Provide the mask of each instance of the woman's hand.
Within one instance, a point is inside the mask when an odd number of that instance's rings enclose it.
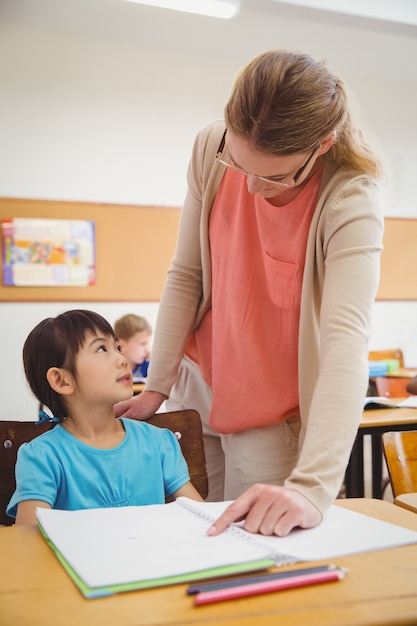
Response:
[[[114,405],[115,417],[124,417],[139,420],[144,420],[155,414],[166,398],[166,396],[158,392],[150,391],[143,391],[143,392],[135,396],[128,400],[122,401]]]
[[[270,535],[287,536],[295,527],[308,528],[316,526],[321,522],[322,516],[319,510],[304,496],[293,489],[271,485],[255,484],[235,500],[213,524],[207,533],[213,536],[219,534],[227,528],[231,523],[245,519],[244,529],[249,532]]]

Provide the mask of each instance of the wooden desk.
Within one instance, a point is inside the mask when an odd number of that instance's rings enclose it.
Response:
[[[404,368],[400,368],[394,372],[389,372],[385,375],[388,377],[395,377],[414,378],[417,374],[417,369],[412,368],[408,368],[402,367]]]
[[[405,494],[401,494],[394,499],[394,503],[397,505],[417,513],[417,493],[409,493]]]
[[[372,471],[372,498],[382,498],[382,468],[383,464],[381,434],[388,431],[404,431],[417,429],[417,408],[389,408],[387,409],[374,409],[364,411],[352,451],[345,478],[346,497],[363,497],[365,492],[364,485],[364,465],[363,444],[365,435],[371,434]]]
[[[0,574],[0,623],[4,626],[168,626],[274,626],[281,624],[287,626],[364,626],[417,624],[417,544],[332,559],[335,564],[350,569],[346,579],[340,582],[290,590],[194,608],[191,600],[185,593],[186,585],[124,593],[107,598],[88,600],[82,596],[42,537],[37,527],[13,527],[0,527],[0,548],[2,559]],[[365,499],[337,501],[341,505],[417,531],[417,515],[385,501]]]

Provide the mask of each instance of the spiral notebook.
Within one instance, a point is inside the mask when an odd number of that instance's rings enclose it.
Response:
[[[382,396],[370,396],[366,397],[364,404],[364,410],[378,409],[385,408],[417,408],[417,395],[412,395],[403,400],[398,401]]]
[[[417,542],[417,532],[377,520],[333,505],[320,525],[313,529],[292,531],[288,537],[266,537],[246,532],[239,524],[233,525],[220,535],[213,537],[206,536],[209,526],[227,506],[227,502],[213,503],[193,501],[187,498],[179,498],[171,504],[134,507],[91,509],[72,511],[37,508],[36,513],[40,530],[63,566],[85,597],[94,598],[120,592],[193,581],[264,569],[274,565],[280,566],[297,562],[330,558],[334,556]]]

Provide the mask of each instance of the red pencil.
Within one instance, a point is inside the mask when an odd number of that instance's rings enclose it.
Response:
[[[271,580],[258,583],[246,584],[210,591],[197,593],[194,599],[194,605],[197,606],[233,599],[276,591],[339,580],[343,579],[346,575],[346,571],[340,568],[335,568],[323,572],[309,573],[276,580]]]

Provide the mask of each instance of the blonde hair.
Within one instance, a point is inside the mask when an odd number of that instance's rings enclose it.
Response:
[[[315,61],[309,54],[284,50],[273,50],[256,56],[238,75],[225,110],[226,125],[233,133],[248,140],[259,151],[278,156],[313,150],[331,132],[336,132],[336,141],[325,156],[336,165],[349,167],[357,171],[367,173],[376,178],[383,174],[379,159],[364,138],[361,131],[354,122],[346,89],[342,81],[328,70],[324,62]]]
[[[114,323],[114,330],[118,338],[121,339],[127,340],[134,336],[137,332],[145,332],[151,335],[152,333],[152,328],[149,322],[144,317],[133,314],[128,314],[123,316]]]

